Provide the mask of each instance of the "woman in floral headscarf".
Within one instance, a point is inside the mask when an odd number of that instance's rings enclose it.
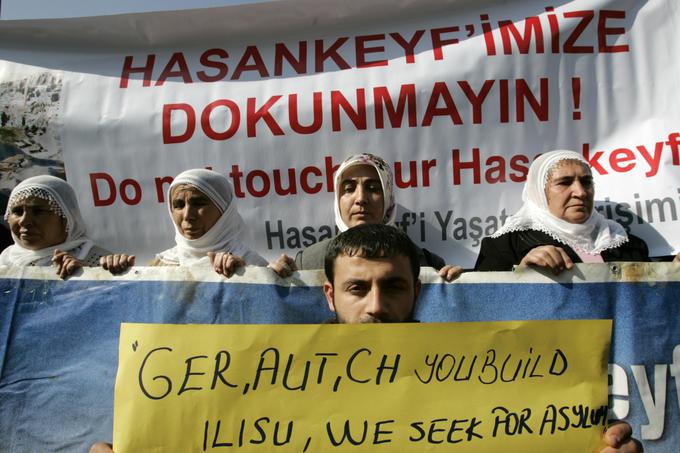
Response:
[[[83,266],[98,266],[100,257],[110,253],[94,244],[86,235],[86,227],[80,212],[75,192],[67,182],[54,176],[41,175],[26,179],[12,190],[4,218],[9,224],[14,244],[6,248],[0,255],[0,265],[29,266],[55,266],[60,277],[64,278]]]
[[[533,162],[529,170],[522,197],[524,204],[519,211],[508,219],[502,228],[490,237],[483,240],[475,267],[476,271],[509,271],[516,265],[522,266],[533,265],[550,269],[556,274],[573,267],[573,263],[586,262],[631,261],[649,261],[648,250],[643,240],[627,233],[622,226],[593,209],[594,197],[593,178],[588,163],[577,152],[557,150],[543,154]]]
[[[367,153],[348,157],[339,167],[335,175],[335,187],[334,210],[336,226],[341,232],[360,224],[377,224],[394,225],[396,213],[396,205],[393,186],[393,176],[389,165],[381,157]],[[294,266],[301,270],[312,269],[323,269],[325,252],[330,242],[329,237],[297,253]],[[441,257],[424,249],[420,249],[420,265],[436,268],[444,279],[451,280],[458,276],[462,270],[460,267],[447,265]]]

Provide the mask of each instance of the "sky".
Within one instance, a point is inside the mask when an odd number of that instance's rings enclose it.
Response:
[[[6,0],[0,0],[0,20],[48,19],[78,17],[158,11],[202,8],[264,2],[269,0],[147,0],[141,1],[135,0]]]

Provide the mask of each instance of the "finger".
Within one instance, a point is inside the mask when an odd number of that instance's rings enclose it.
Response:
[[[604,439],[607,445],[618,448],[626,442],[630,440],[632,434],[632,430],[631,426],[627,423],[622,421],[617,421],[610,424],[604,434]]]
[[[271,266],[278,275],[283,278],[286,278],[292,275],[297,269],[294,259],[293,259],[285,254],[282,254]]]
[[[228,253],[228,259],[226,269],[229,278],[238,268],[245,266],[245,261],[239,256]]]
[[[215,253],[213,252],[209,252],[213,254],[212,258],[212,263],[214,271],[219,274],[227,276],[226,273],[226,263],[229,257],[228,253],[219,252]]]
[[[554,274],[558,274],[561,270],[555,257],[559,253],[555,251],[553,246],[541,246],[533,249],[527,254],[520,264],[525,266],[530,264],[551,270]]]
[[[81,267],[81,263],[76,259],[74,258],[70,258],[72,259],[67,260],[65,267],[65,276],[64,278],[69,276],[73,274],[75,271]]]
[[[450,282],[454,280],[459,277],[462,273],[463,272],[463,268],[459,266],[450,266],[450,267],[447,272],[446,278],[446,281]]]
[[[545,246],[540,248],[539,252],[542,260],[543,260],[543,266],[548,268],[552,270],[555,275],[561,273],[564,269],[564,262],[560,253],[559,249],[553,246]]]
[[[298,270],[294,258],[291,257],[287,255],[283,254],[282,256],[288,268],[293,272]]]
[[[268,266],[270,268],[276,273],[279,277],[284,278],[288,277],[291,273],[284,263],[283,264],[280,260],[280,259],[275,262],[270,262]]]
[[[544,260],[546,266],[552,270],[553,274],[557,275],[564,270],[564,263],[561,255],[557,249],[553,247],[549,247],[544,250],[542,256]]]
[[[117,273],[124,271],[126,268],[126,255],[122,254],[118,254],[114,255],[114,268]]]
[[[69,275],[68,273],[68,269],[69,257],[65,257],[59,264],[57,270],[58,275],[61,279],[65,279]]]
[[[113,448],[111,444],[103,443],[104,442],[99,442],[92,445],[89,450],[89,453],[113,453]]]
[[[60,263],[66,255],[66,253],[58,249],[54,249],[53,255],[51,261],[56,264]]]
[[[100,265],[103,269],[108,270],[109,268],[107,260],[108,256],[102,256],[101,258],[100,256],[99,263]]]
[[[59,262],[55,262],[54,264],[56,269],[55,270],[58,277],[63,279],[64,278],[63,273],[63,263]]]
[[[127,258],[127,263],[129,267],[131,267],[135,265],[135,261],[136,259],[135,255],[128,255]]]
[[[227,253],[225,256],[224,265],[224,274],[226,277],[230,277],[233,273],[235,265],[235,257],[231,253]]]
[[[573,262],[566,252],[565,252],[563,248],[559,247],[555,248],[560,254],[562,262],[563,262],[566,269],[572,269],[573,267]]]
[[[231,273],[229,267],[229,262],[230,264],[232,258],[230,253],[224,253],[220,261],[220,273],[226,277],[230,277]]]
[[[283,278],[286,278],[292,275],[293,271],[288,263],[284,262],[280,262],[279,264],[278,262],[278,268],[276,269],[275,270],[278,275]]]
[[[438,275],[446,281],[449,282],[453,281],[456,278],[462,273],[462,269],[460,266],[450,265],[445,265],[438,271]]]
[[[210,260],[210,263],[214,265],[215,261],[215,260],[217,253],[213,252],[207,252],[207,254]]]

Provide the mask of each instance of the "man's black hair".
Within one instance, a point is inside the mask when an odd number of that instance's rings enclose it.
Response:
[[[326,276],[329,282],[333,283],[335,261],[337,257],[342,255],[351,256],[358,256],[364,258],[387,258],[395,256],[406,256],[409,260],[414,282],[418,280],[420,269],[420,265],[418,248],[403,231],[392,226],[380,224],[361,224],[342,232],[333,239],[327,248],[324,261],[324,268]]]

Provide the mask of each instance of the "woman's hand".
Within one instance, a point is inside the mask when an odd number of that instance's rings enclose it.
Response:
[[[546,245],[533,248],[524,258],[523,258],[518,267],[526,267],[529,265],[533,265],[545,268],[551,270],[556,276],[566,269],[565,268],[569,270],[573,268],[573,263],[565,251],[561,247],[557,247],[550,245]]]
[[[463,271],[462,267],[455,265],[449,265],[447,264],[438,271],[438,275],[443,279],[448,282],[450,282],[454,280],[461,275]]]
[[[284,278],[290,277],[296,270],[297,272],[297,267],[293,258],[285,254],[283,254],[275,261],[270,262],[268,267],[270,267],[279,277]]]
[[[113,274],[117,274],[121,273],[125,271],[130,267],[134,266],[135,262],[135,255],[119,254],[113,254],[100,257],[100,266],[106,270],[110,271]]]
[[[55,249],[52,259],[52,263],[56,268],[56,273],[60,278],[65,279],[79,269],[86,265],[86,263],[65,252]]]
[[[208,252],[208,256],[215,271],[219,274],[223,275],[229,279],[237,269],[246,265],[245,261],[240,257],[229,252]]]

